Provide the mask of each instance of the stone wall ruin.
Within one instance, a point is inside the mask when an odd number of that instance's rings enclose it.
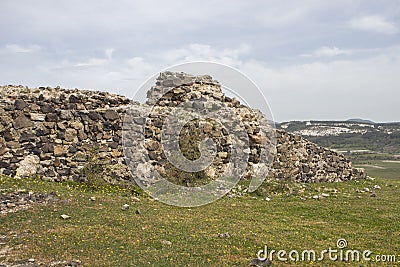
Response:
[[[129,181],[132,177],[126,165],[122,143],[123,123],[127,108],[133,106],[140,110],[152,107],[152,112],[149,118],[138,118],[134,121],[141,127],[146,123],[146,146],[144,152],[160,172],[169,173],[165,169],[166,165],[160,144],[160,132],[166,115],[170,109],[190,99],[211,99],[225,103],[241,117],[249,137],[250,146],[247,172],[249,177],[263,155],[259,145],[268,137],[259,135],[261,125],[256,122],[263,115],[243,105],[237,100],[224,95],[219,84],[209,76],[194,76],[182,73],[165,72],[160,74],[155,85],[149,90],[147,103],[141,104],[119,95],[103,92],[43,87],[31,89],[23,86],[0,86],[0,173],[12,176],[27,176],[38,175],[44,179],[60,181],[65,180],[83,181],[82,169],[88,164],[89,157],[93,156],[101,164],[108,167],[108,175],[113,179]],[[298,136],[276,129],[276,153],[268,176],[279,179],[289,179],[300,182],[327,182],[342,181],[366,177],[362,170],[352,168],[351,162],[341,154],[318,146]],[[217,141],[218,151],[217,156],[211,167],[204,172],[206,176],[212,177],[221,173],[230,156],[230,144],[224,136],[222,128],[198,127],[204,135],[214,137]]]

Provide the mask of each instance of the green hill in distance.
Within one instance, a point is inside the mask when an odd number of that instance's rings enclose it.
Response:
[[[316,143],[321,146],[337,150],[345,154],[349,154],[352,159],[366,158],[375,159],[395,159],[399,158],[400,152],[400,122],[384,123],[376,123],[370,120],[358,119],[351,119],[346,121],[295,121],[283,122],[275,125],[278,129],[282,129],[292,133],[298,134],[311,141]]]
[[[351,118],[353,119],[349,119],[346,121],[350,122],[365,123],[374,124],[376,123],[372,121],[367,119],[355,118]]]

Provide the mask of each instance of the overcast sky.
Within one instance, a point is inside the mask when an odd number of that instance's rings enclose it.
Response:
[[[398,0],[380,1],[227,1],[105,1],[1,0],[0,5],[0,84],[20,84],[30,86],[54,86],[109,91],[132,97],[137,89],[150,76],[171,65],[196,60],[214,61],[235,67],[251,78],[260,88],[267,98],[276,121],[320,119],[325,120],[339,120],[357,117],[380,121],[400,121],[400,4]]]

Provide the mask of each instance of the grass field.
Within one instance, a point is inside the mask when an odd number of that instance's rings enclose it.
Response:
[[[392,160],[359,160],[355,162],[355,166],[365,168],[365,169],[370,176],[375,177],[384,177],[392,179],[399,179],[400,181],[400,160],[396,161]]]
[[[0,264],[24,263],[33,258],[36,264],[47,264],[58,261],[80,260],[83,266],[249,266],[250,260],[256,257],[256,253],[267,245],[269,250],[314,250],[318,253],[325,249],[336,249],[336,242],[340,237],[348,241],[347,249],[369,250],[373,252],[371,262],[354,262],[330,261],[326,255],[325,261],[279,261],[274,254],[273,266],[398,266],[397,263],[379,263],[374,261],[377,255],[395,254],[400,261],[400,244],[400,182],[398,169],[391,170],[397,163],[382,162],[386,169],[370,168],[371,175],[379,177],[372,181],[367,180],[328,184],[295,185],[304,189],[290,193],[270,194],[270,201],[256,194],[237,198],[225,197],[214,203],[192,209],[173,207],[158,202],[139,194],[140,202],[134,201],[132,192],[109,186],[93,191],[80,184],[65,184],[46,182],[37,179],[17,180],[6,177],[0,178],[0,188],[2,195],[20,188],[36,192],[56,192],[60,201],[50,204],[37,204],[26,210],[0,216]],[[371,192],[360,192],[364,188],[372,189],[376,184],[382,188],[374,190],[375,197],[371,197]],[[127,210],[121,210],[122,205],[127,203],[131,207]],[[67,220],[60,219],[61,214],[72,216]],[[330,196],[317,199],[323,193]]]

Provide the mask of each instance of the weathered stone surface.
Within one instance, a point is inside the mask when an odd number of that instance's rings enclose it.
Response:
[[[98,113],[94,111],[90,111],[88,114],[88,117],[92,120],[96,121],[100,119],[101,117]]]
[[[27,104],[24,100],[20,99],[16,99],[18,100],[15,100],[14,105],[15,109],[19,110],[23,110],[26,106],[27,108]]]
[[[44,154],[45,153],[53,153],[54,151],[54,145],[52,143],[46,142],[41,148]]]
[[[14,120],[13,124],[15,129],[20,129],[24,128],[31,127],[33,126],[33,122],[27,117],[24,115],[20,115]]]
[[[69,120],[73,118],[72,112],[68,110],[61,110],[60,113],[60,119],[63,120]]]
[[[50,104],[45,104],[41,106],[40,111],[43,113],[55,113],[55,108]]]
[[[79,99],[74,95],[70,95],[69,98],[69,103],[75,103],[79,102]]]
[[[53,163],[54,167],[58,167],[62,165],[60,164],[62,164],[60,159],[59,158],[55,158]]]
[[[49,113],[47,114],[46,115],[45,120],[49,122],[56,122],[58,121],[58,117],[57,114],[53,113]]]
[[[113,149],[111,153],[111,155],[115,158],[119,157],[123,154],[121,152],[116,149]]]
[[[8,148],[4,146],[0,146],[0,156],[3,156],[8,150]]]
[[[72,121],[70,124],[71,127],[77,130],[82,130],[84,127],[82,123],[78,121]]]
[[[29,132],[22,132],[18,141],[21,143],[28,142],[36,141],[35,140],[36,136],[33,133]]]
[[[30,113],[31,120],[36,121],[45,121],[46,116],[45,114],[35,113]]]
[[[38,156],[34,155],[27,155],[19,164],[19,166],[17,170],[17,175],[20,177],[30,177],[36,174],[40,168],[40,159]]]
[[[76,153],[73,157],[73,159],[74,161],[83,162],[87,161],[87,155],[83,152],[80,151]]]
[[[61,145],[58,145],[54,147],[54,156],[58,157],[61,156],[65,155],[67,152],[67,148],[65,146]]]
[[[3,137],[7,143],[8,142],[15,140],[14,139],[14,137],[10,130],[7,130],[3,132]]]
[[[104,114],[104,118],[107,120],[113,121],[119,118],[119,116],[117,112],[113,110],[107,110]]]
[[[0,168],[8,168],[10,165],[10,163],[2,160],[0,160]]]
[[[76,140],[77,140],[77,131],[73,128],[70,128],[66,129],[64,138],[65,138],[66,141],[69,142]]]

